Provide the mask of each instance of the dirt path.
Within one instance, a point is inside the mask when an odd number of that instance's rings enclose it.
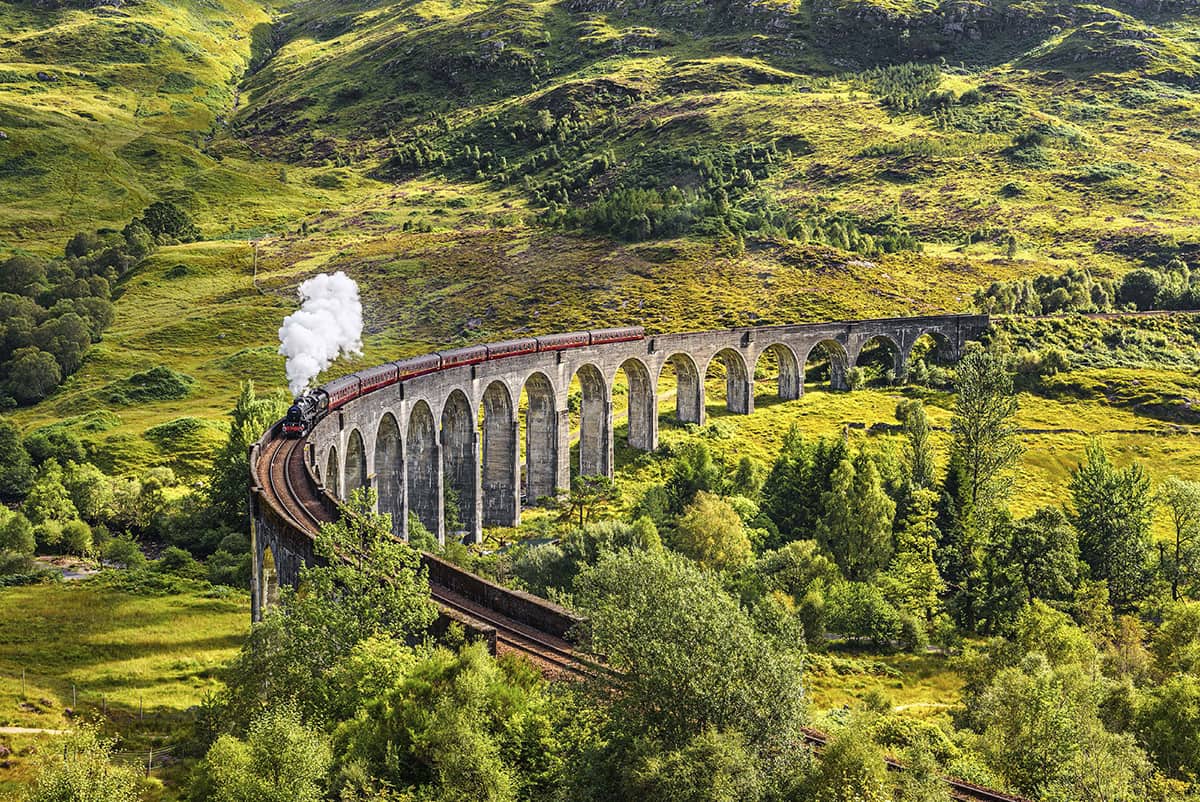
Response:
[[[33,728],[9,726],[0,726],[0,735],[46,734],[51,735],[62,735],[67,734],[69,730],[42,728]]]

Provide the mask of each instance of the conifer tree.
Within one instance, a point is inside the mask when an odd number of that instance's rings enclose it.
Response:
[[[884,584],[889,601],[899,609],[931,620],[940,603],[940,596],[945,586],[935,561],[938,534],[935,505],[937,494],[928,488],[917,488],[912,493],[907,514],[896,536],[895,554],[887,572]]]
[[[1070,483],[1072,507],[1068,516],[1079,533],[1080,554],[1091,569],[1091,578],[1107,580],[1112,603],[1119,609],[1127,609],[1146,595],[1147,562],[1150,545],[1150,529],[1154,503],[1149,480],[1141,466],[1135,463],[1124,469],[1118,469],[1110,461],[1099,443],[1094,440],[1088,446],[1084,462],[1073,471]]]
[[[843,458],[832,473],[830,489],[823,494],[822,501],[825,513],[817,525],[818,540],[833,556],[846,577],[852,581],[869,581],[886,565],[891,555],[891,534],[896,505],[884,491],[878,470],[870,457],[861,452],[856,459]]]

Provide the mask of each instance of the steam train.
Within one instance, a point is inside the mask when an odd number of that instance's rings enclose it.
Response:
[[[296,398],[285,416],[282,429],[285,437],[300,438],[326,414],[365,394],[385,386],[442,370],[522,355],[560,351],[576,348],[640,340],[645,338],[644,327],[638,326],[594,330],[511,340],[492,344],[472,346],[413,357],[377,366],[342,377]]]

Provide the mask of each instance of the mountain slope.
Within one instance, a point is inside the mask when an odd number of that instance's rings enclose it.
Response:
[[[364,284],[369,358],[514,333],[639,320],[657,329],[965,309],[973,290],[992,281],[1080,267],[1109,277],[1144,264],[1200,258],[1200,115],[1197,4],[783,1],[461,0],[255,2],[251,0],[141,0],[111,4],[25,2],[0,9],[0,240],[9,247],[56,254],[75,230],[122,225],[154,198],[172,199],[192,213],[209,243],[167,247],[118,287],[117,323],[62,391],[20,416],[29,425],[106,409],[103,387],[154,362],[197,378],[189,398],[116,411],[122,422],[95,437],[132,436],[187,412],[214,418],[225,408],[241,374],[283,386],[272,343],[296,282],[317,270],[345,269]],[[250,238],[260,239],[257,284]]]

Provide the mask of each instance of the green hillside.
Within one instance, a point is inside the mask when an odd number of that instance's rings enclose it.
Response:
[[[1200,312],[1200,249],[1200,0],[405,0],[12,0],[0,4],[0,610],[11,647],[0,650],[0,792],[102,782],[104,799],[701,799],[929,802],[948,798],[943,773],[1048,801],[1200,800],[1200,505]],[[290,404],[276,336],[305,278],[340,269],[357,281],[364,307],[364,354],[337,362],[322,379],[413,353],[518,335],[630,323],[665,331],[969,311],[993,314],[993,328],[952,367],[916,347],[904,382],[885,347],[867,347],[837,393],[819,356],[806,367],[804,397],[779,401],[773,356],[755,365],[755,415],[728,413],[721,366],[708,371],[705,426],[673,420],[674,375],[658,384],[661,447],[651,455],[627,447],[629,387],[614,386],[615,478],[588,477],[524,510],[520,528],[488,528],[481,547],[438,542],[412,517],[411,542],[498,582],[555,600],[586,616],[585,644],[621,674],[620,684],[544,682],[532,666],[461,643],[457,626],[424,646],[431,609],[414,553],[361,495],[315,551],[360,557],[313,568],[243,637],[253,561],[246,488],[248,447]],[[803,724],[834,734],[819,763],[799,747]],[[461,530],[453,476],[447,475],[445,531]],[[579,434],[582,390],[569,390],[569,431]],[[92,564],[99,578],[62,582]],[[887,773],[884,752],[910,768]]]
[[[64,388],[17,418],[31,425],[108,409],[133,434],[185,414],[212,418],[228,407],[241,376],[282,386],[273,333],[297,281],[318,270],[345,269],[363,284],[370,359],[448,342],[637,320],[657,330],[966,309],[975,290],[993,281],[1084,268],[1101,277],[1199,255],[1200,129],[1196,127],[1200,6],[1019,3],[951,4],[740,2],[205,2],[29,0],[0,8],[0,245],[53,256],[77,230],[120,229],[154,200],[169,200],[193,215],[204,242],[164,247],[114,286],[116,321]],[[123,410],[104,402],[107,385],[158,363],[199,380],[185,400]]]

